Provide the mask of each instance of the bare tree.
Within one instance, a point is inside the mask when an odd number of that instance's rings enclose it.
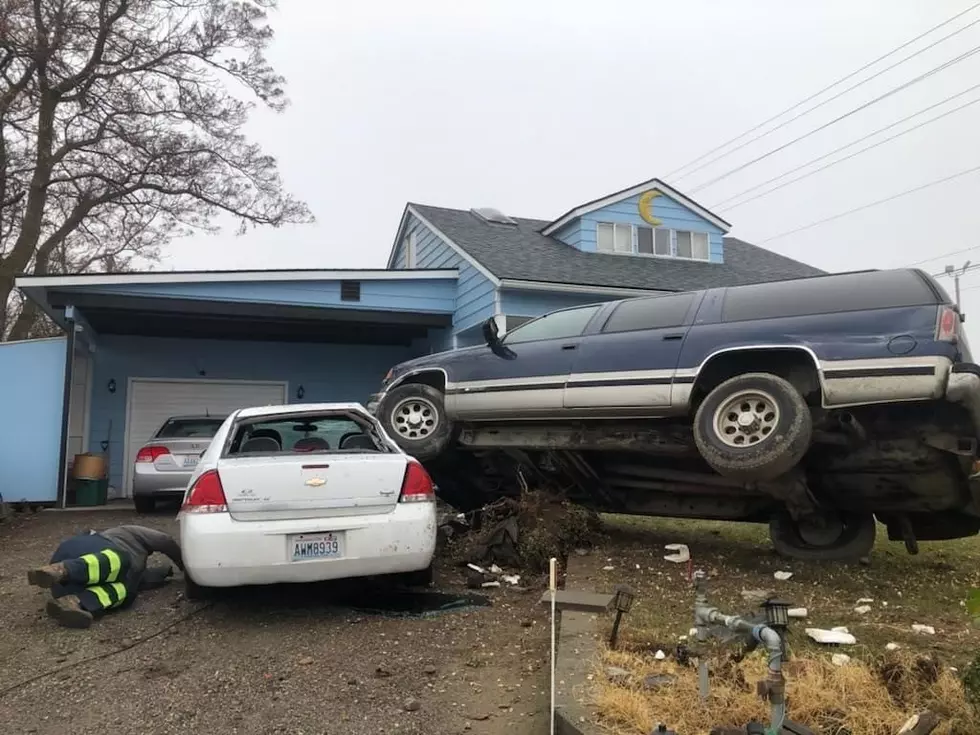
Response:
[[[0,0],[0,337],[22,340],[38,329],[39,315],[14,292],[14,278],[21,273],[46,274],[126,270],[137,259],[154,261],[170,238],[194,231],[215,229],[223,214],[235,218],[241,227],[311,221],[307,206],[284,193],[275,160],[247,140],[242,131],[250,110],[258,103],[278,112],[285,108],[284,81],[269,64],[264,53],[273,36],[265,15],[277,0]]]

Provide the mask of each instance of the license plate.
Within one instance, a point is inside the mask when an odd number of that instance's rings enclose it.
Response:
[[[196,456],[185,456],[183,460],[183,467],[187,468],[191,468],[196,467],[200,458]]]
[[[343,533],[320,533],[318,534],[303,534],[290,536],[288,542],[292,561],[303,561],[315,559],[321,559],[338,558],[343,556]]]

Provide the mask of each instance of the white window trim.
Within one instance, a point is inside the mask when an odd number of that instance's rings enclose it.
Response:
[[[711,240],[710,233],[694,230],[680,230],[673,228],[642,226],[652,230],[665,230],[670,233],[671,255],[663,255],[655,253],[639,253],[638,248],[638,236],[637,231],[639,226],[627,223],[605,222],[596,222],[596,252],[608,255],[655,258],[707,263],[711,262]],[[681,256],[677,255],[677,239],[676,235],[678,231],[688,232],[692,233],[692,253],[693,251],[693,234],[703,235],[707,237],[707,258],[700,258]],[[631,240],[632,252],[615,251],[615,229],[617,225],[631,227]],[[601,225],[613,226],[613,243],[614,251],[600,250],[598,244],[599,240],[598,229]],[[654,234],[654,248],[656,248],[656,234]]]
[[[417,235],[414,230],[409,233],[404,242],[405,256],[405,268],[410,269],[416,268],[417,250]]]

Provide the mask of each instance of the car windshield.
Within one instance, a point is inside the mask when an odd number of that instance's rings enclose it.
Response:
[[[156,437],[162,439],[189,438],[212,438],[225,420],[222,418],[203,417],[205,418],[170,418],[158,432]]]
[[[285,453],[364,452],[390,451],[375,437],[370,422],[358,420],[347,414],[308,414],[261,417],[253,420],[245,420],[237,424],[227,455],[264,455]]]

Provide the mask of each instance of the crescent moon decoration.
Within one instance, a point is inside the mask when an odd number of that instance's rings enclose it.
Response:
[[[650,190],[641,195],[638,202],[638,212],[643,220],[652,226],[658,226],[662,224],[661,220],[653,215],[652,210],[653,199],[662,196],[662,193],[656,190]]]

